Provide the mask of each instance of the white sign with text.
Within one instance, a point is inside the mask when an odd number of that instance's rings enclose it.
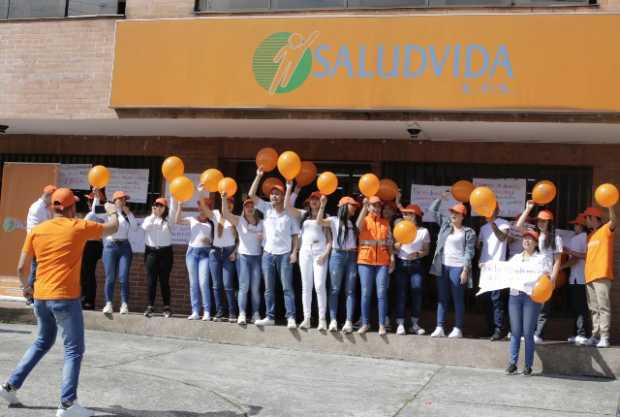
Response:
[[[423,220],[425,222],[435,222],[435,219],[429,209],[430,206],[434,200],[440,198],[443,193],[451,188],[450,186],[440,186],[417,184],[412,184],[411,191],[411,202],[420,206],[424,213]],[[449,199],[441,202],[441,212],[448,217],[449,214],[449,209],[457,203],[450,193]]]
[[[525,207],[526,195],[526,179],[516,179],[512,178],[504,179],[473,178],[473,182],[476,187],[483,186],[490,187],[494,192],[500,207],[500,217],[518,217],[523,211]],[[478,216],[475,212],[471,214]]]

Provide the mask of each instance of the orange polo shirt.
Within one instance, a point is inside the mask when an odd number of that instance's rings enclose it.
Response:
[[[391,241],[391,235],[389,221],[374,214],[368,214],[364,219],[362,226],[359,232],[359,237],[360,243],[358,253],[358,263],[377,266],[382,265],[389,266],[390,262],[389,241]],[[386,244],[380,245],[375,244],[367,245],[362,241],[376,241],[381,240],[386,242]]]
[[[96,240],[101,239],[104,225],[89,221],[58,217],[40,224],[32,229],[31,233],[27,235],[22,251],[37,258],[36,282],[34,288],[34,299],[45,300],[56,300],[79,299],[81,295],[80,276],[83,250],[87,240]]]
[[[588,239],[585,267],[585,279],[587,283],[600,279],[608,279],[613,280],[614,246],[614,240],[615,232],[611,230],[608,223],[607,223],[591,234]]]

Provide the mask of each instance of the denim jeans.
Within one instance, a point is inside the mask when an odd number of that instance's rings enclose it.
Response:
[[[445,324],[445,318],[451,296],[453,300],[455,312],[455,327],[463,330],[464,320],[464,310],[465,284],[460,284],[460,278],[463,268],[461,267],[450,267],[442,264],[442,275],[436,278],[437,282],[438,299],[437,312],[437,327],[443,327]]]
[[[28,283],[30,287],[34,288],[34,284],[36,279],[36,276],[37,262],[35,257],[33,257],[31,261],[31,265],[29,274],[28,279]]]
[[[329,297],[329,311],[331,320],[337,320],[338,316],[338,305],[340,290],[344,279],[346,278],[345,284],[346,292],[346,321],[353,321],[353,317],[355,309],[357,281],[357,251],[346,251],[333,249],[329,261],[330,288]]]
[[[37,364],[54,345],[59,327],[61,328],[64,347],[64,361],[61,394],[61,402],[71,402],[76,400],[82,358],[85,351],[84,330],[81,302],[78,298],[74,300],[61,300],[57,301],[35,300],[34,305],[34,310],[38,323],[38,337],[27,351],[10,377],[8,383],[18,389],[22,386],[27,377]]]
[[[423,266],[422,261],[418,259],[414,260],[403,260],[397,258],[396,269],[397,287],[396,319],[404,319],[407,294],[411,292],[411,316],[419,320],[421,314],[422,298]]]
[[[102,255],[105,273],[105,303],[113,301],[115,281],[118,275],[121,286],[121,303],[128,303],[129,282],[129,273],[133,255],[129,241],[123,241],[111,242],[106,240],[104,244],[103,255]]]
[[[501,333],[504,329],[504,321],[505,309],[503,296],[504,294],[504,290],[496,290],[485,293],[485,297],[488,301],[488,307],[487,318],[489,330],[490,333],[499,332]]]
[[[571,312],[575,320],[575,335],[580,336],[587,337],[588,331],[588,310],[586,290],[586,286],[583,284],[570,284],[567,286],[568,294],[568,300]]]
[[[239,311],[242,312],[247,313],[247,305],[248,293],[251,288],[251,296],[252,312],[255,314],[260,313],[261,299],[260,289],[261,281],[261,255],[245,255],[241,254],[239,257],[239,284],[238,301]]]
[[[293,284],[293,267],[290,261],[290,253],[278,255],[274,255],[264,251],[262,258],[262,270],[265,283],[265,300],[267,317],[273,320],[275,317],[275,306],[274,293],[276,276],[279,275],[284,294],[286,314],[287,319],[295,319],[296,315],[295,294]]]
[[[229,259],[230,255],[235,251],[235,246],[222,248],[216,247],[211,248],[209,252],[209,268],[211,276],[215,302],[216,312],[216,316],[220,317],[224,315],[224,310],[222,301],[222,285],[226,296],[229,317],[233,317],[237,315],[237,304],[234,292],[234,279],[236,270],[235,263]]]
[[[534,334],[537,323],[537,319],[542,305],[534,302],[526,293],[520,291],[519,295],[511,295],[509,298],[509,314],[511,331],[510,350],[510,363],[517,365],[518,359],[522,335],[525,342],[525,367],[531,367],[533,363],[535,350]]]
[[[190,288],[190,296],[192,311],[193,314],[200,314],[201,306],[205,313],[210,313],[211,299],[209,280],[210,275],[209,270],[209,247],[201,247],[197,248],[189,247],[186,256],[186,266],[188,271]]]
[[[358,268],[361,284],[361,313],[363,325],[368,325],[369,321],[369,313],[371,301],[371,297],[376,283],[378,304],[378,313],[379,325],[385,325],[387,298],[387,294],[389,274],[389,267],[381,265],[374,265],[358,264]]]

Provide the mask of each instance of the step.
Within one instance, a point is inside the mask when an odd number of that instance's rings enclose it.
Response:
[[[86,329],[125,334],[202,340],[214,343],[267,347],[388,359],[393,359],[452,366],[492,369],[505,369],[508,359],[508,341],[491,342],[486,339],[435,339],[428,336],[397,336],[392,333],[383,338],[373,331],[365,335],[319,332],[315,329],[307,330],[290,330],[283,326],[261,328],[253,325],[243,327],[236,324],[195,321],[190,321],[183,317],[166,318],[155,316],[148,319],[141,314],[115,315],[109,317],[95,311],[85,311],[84,316]],[[620,375],[620,347],[601,349],[587,347],[577,347],[564,342],[546,342],[537,346],[534,368],[546,374],[591,377],[615,378]],[[27,323],[35,323],[31,309],[22,303],[14,302],[0,302],[0,321]],[[524,350],[522,345],[521,354],[522,359]]]

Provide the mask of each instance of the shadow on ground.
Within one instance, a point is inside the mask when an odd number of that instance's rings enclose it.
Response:
[[[248,412],[218,411],[204,413],[178,410],[143,410],[129,409],[119,406],[114,406],[111,408],[92,408],[92,410],[97,412],[97,417],[240,417],[255,416],[259,414],[263,407],[249,406]]]

